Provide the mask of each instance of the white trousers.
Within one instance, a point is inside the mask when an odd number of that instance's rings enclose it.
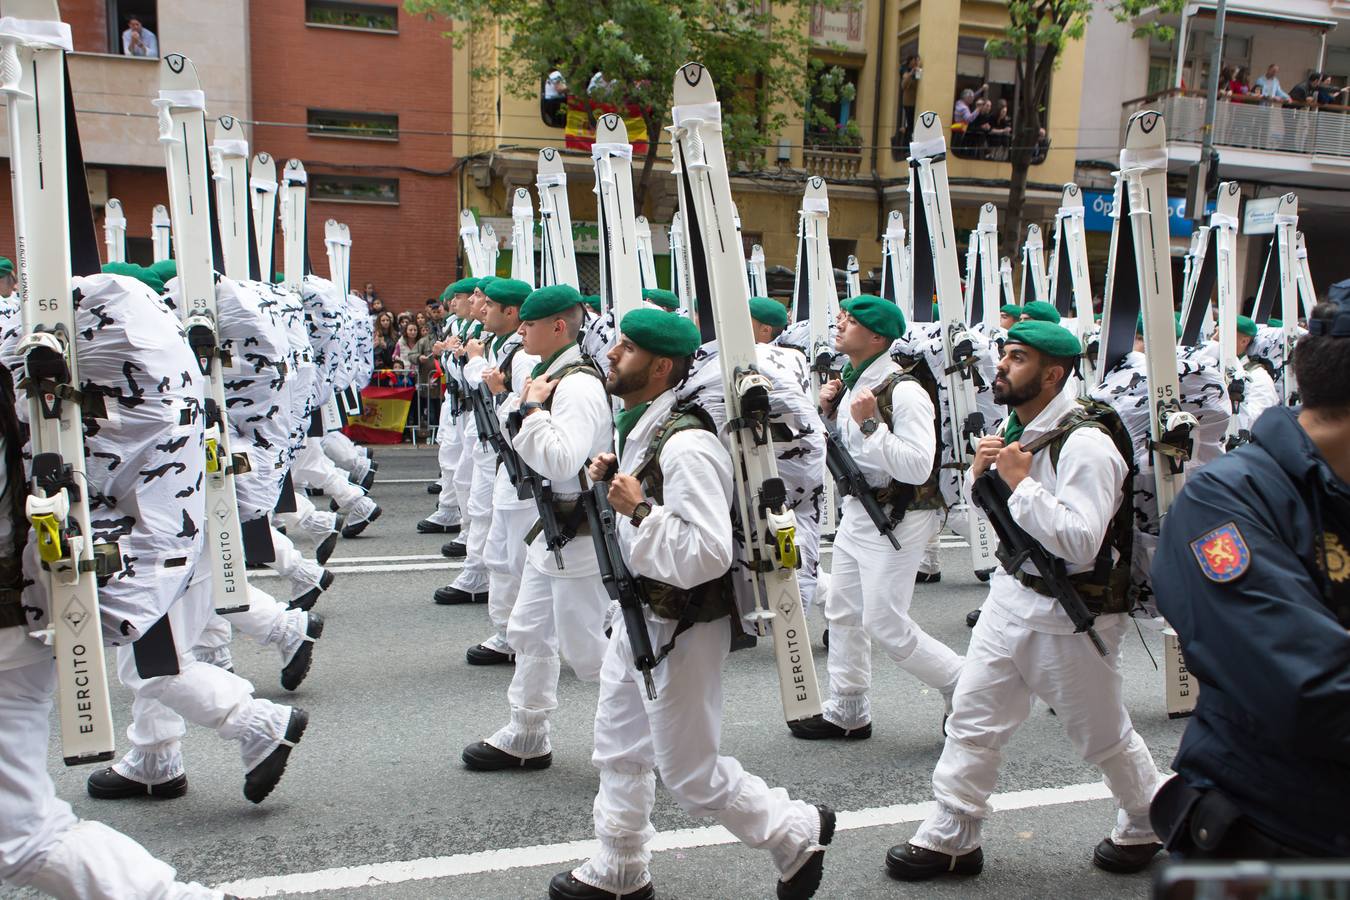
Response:
[[[494,455],[476,451],[468,453],[471,479],[467,505],[464,511],[470,526],[466,542],[466,554],[463,568],[453,585],[462,590],[475,593],[488,589],[489,585],[488,571],[484,561],[485,551],[494,513],[492,501],[496,468]]]
[[[1119,808],[1111,839],[1122,845],[1157,841],[1148,818],[1149,805],[1162,779],[1146,746],[1134,729],[1123,701],[1118,649],[1128,620],[1123,614],[1098,618],[1097,631],[1110,652],[1103,658],[1085,635],[1040,633],[1008,619],[987,602],[975,627],[953,701],[944,749],[932,778],[938,809],[925,820],[911,842],[923,848],[956,855],[980,847],[982,824],[992,810],[988,801],[994,790],[1005,745],[1028,716],[1037,697],[1054,709],[1078,755],[1100,768]]]
[[[830,630],[828,665],[830,695],[823,712],[825,719],[846,729],[858,728],[870,722],[871,646],[873,640],[903,669],[947,697],[954,688],[963,663],[959,654],[926,633],[909,615],[917,568],[929,540],[940,525],[935,512],[911,510],[894,532],[903,549],[896,551],[886,542],[884,548],[854,543],[834,547],[828,598],[824,614]]]
[[[927,543],[922,557],[917,571],[927,575],[939,574],[941,570],[939,553],[940,549],[940,528]]]
[[[494,511],[483,554],[484,564],[489,573],[488,615],[494,629],[491,648],[510,653],[507,631],[509,618],[519,592],[526,560],[527,546],[523,539],[539,516],[535,507],[518,508],[499,506]]]
[[[557,687],[562,657],[581,681],[597,682],[605,654],[604,615],[610,601],[598,574],[574,577],[558,577],[544,573],[528,560],[523,570],[519,593],[509,616],[506,639],[516,654],[516,663],[508,694],[511,710],[509,723],[486,740],[503,751],[527,758],[550,753],[549,717],[557,707]]]
[[[317,438],[309,437],[296,455],[292,468],[293,479],[297,486],[310,487],[322,490],[326,495],[335,500],[340,508],[347,508],[365,494],[359,487],[350,483],[345,473],[341,472],[324,453]]]
[[[273,518],[274,522],[286,528],[289,535],[296,535],[302,534],[315,544],[320,542],[336,529],[336,514],[328,511],[319,511],[302,491],[295,491],[293,495],[297,511],[290,513],[274,513]]]
[[[249,608],[244,611],[212,616],[203,629],[193,651],[199,660],[210,661],[228,647],[235,628],[261,646],[274,646],[278,651],[284,666],[304,641],[307,616],[304,610],[291,610],[267,593],[249,584]]]
[[[319,585],[325,570],[315,562],[306,559],[287,534],[282,534],[274,528],[270,530],[275,559],[266,565],[290,581],[293,594],[299,595]]]
[[[600,786],[594,802],[595,833],[601,846],[598,853],[572,873],[581,881],[617,894],[636,890],[649,881],[650,844],[655,832],[650,820],[655,798],[655,772],[687,814],[698,817],[713,817],[750,848],[768,849],[780,873],[790,870],[818,845],[820,820],[817,809],[745,771],[735,758],[719,754],[723,701],[722,666],[729,649],[727,620],[696,624],[678,637],[674,650],[652,673],[658,699],[648,700],[642,678],[635,669],[624,620],[617,616],[600,673],[600,690],[595,720],[593,764],[600,770]],[[654,649],[668,642],[678,623],[647,614],[647,625]]]
[[[190,587],[168,612],[180,669],[176,675],[144,678],[138,673],[131,645],[117,647],[117,670],[120,681],[133,692],[132,719],[126,734],[133,747],[113,768],[123,776],[149,785],[169,781],[184,772],[180,741],[186,730],[184,720],[215,731],[221,738],[239,742],[245,772],[251,769],[278,746],[284,736],[292,708],[253,697],[251,683],[224,669],[198,661],[192,651],[214,614],[209,578]]]
[[[324,434],[320,440],[321,446],[325,454],[335,465],[349,473],[364,461],[364,457],[347,435],[340,431],[331,431]]]
[[[77,819],[68,803],[56,797],[55,786],[47,770],[50,714],[56,679],[54,662],[46,660],[26,666],[0,671],[0,817],[0,882],[17,887],[31,887],[64,900],[122,900],[127,897],[148,900],[217,900],[222,894],[195,883],[186,884],[175,881],[175,869],[152,856],[141,844],[99,822]]]
[[[455,477],[462,451],[462,436],[460,427],[451,414],[451,403],[447,396],[442,402],[438,432],[438,462],[440,470],[440,490],[436,511],[428,517],[430,521],[443,525],[461,524],[462,511],[458,492],[455,483]]]

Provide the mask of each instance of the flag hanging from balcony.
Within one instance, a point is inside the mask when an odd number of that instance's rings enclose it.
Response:
[[[389,387],[369,386],[361,391],[362,406],[361,415],[342,430],[351,438],[362,443],[401,443],[409,412],[416,393],[415,387]]]
[[[624,117],[627,133],[635,155],[640,156],[646,154],[648,149],[648,132],[639,107],[631,104],[620,106],[613,104],[592,101],[584,97],[570,96],[567,101],[567,109],[565,133],[565,146],[570,149],[590,151],[595,139],[596,122],[603,114],[616,113]]]

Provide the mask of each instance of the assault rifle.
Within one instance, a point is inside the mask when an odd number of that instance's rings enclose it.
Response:
[[[1095,618],[1088,609],[1068,575],[1064,561],[1052,555],[1015,522],[1007,506],[1013,492],[994,469],[988,469],[974,481],[972,500],[986,512],[999,541],[998,557],[1008,574],[1015,574],[1026,561],[1033,564],[1051,594],[1068,616],[1075,627],[1075,633],[1086,633],[1102,657],[1109,655],[1107,648],[1093,627]]]
[[[839,441],[833,435],[826,433],[826,458],[828,471],[834,479],[840,494],[855,496],[880,533],[888,539],[895,550],[900,550],[901,546],[894,534],[894,524],[874,495],[857,463]]]
[[[565,535],[558,520],[551,483],[528,465],[508,445],[507,450],[514,458],[517,474],[510,481],[516,486],[518,499],[534,498],[540,521],[536,528],[544,534],[547,549],[552,552],[558,569],[563,571],[564,567],[561,549],[571,539]],[[507,427],[512,439],[519,433],[522,418],[518,410],[508,414]],[[532,539],[535,533],[533,529],[527,538]]]
[[[487,385],[481,382],[473,391],[482,413],[478,421],[480,437],[493,449],[498,461],[506,470],[510,484],[519,490],[522,473],[523,464],[504,434],[495,410],[495,401]]]
[[[622,556],[617,531],[615,512],[608,500],[608,483],[597,481],[581,497],[590,527],[602,581],[610,598],[619,603],[629,641],[635,667],[642,673],[648,698],[653,701],[657,698],[652,673],[659,660],[654,653],[643,610],[646,600],[641,587],[628,568]]]

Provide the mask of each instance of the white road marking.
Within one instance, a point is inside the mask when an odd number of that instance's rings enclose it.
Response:
[[[415,562],[382,564],[384,563],[349,565],[331,567],[331,571],[335,574],[430,571],[445,570],[458,570],[463,568],[463,560],[455,561],[443,559],[439,562]],[[261,570],[259,571],[250,571],[248,575],[249,580],[258,580],[282,577],[272,570]],[[438,555],[426,559],[441,559]]]
[[[585,840],[527,847],[509,848],[446,856],[327,869],[312,872],[244,879],[217,885],[217,890],[247,898],[355,889],[413,881],[429,880],[543,866],[554,866],[585,859],[599,850],[597,841]],[[990,800],[998,810],[1003,811],[1109,799],[1111,794],[1102,782],[995,794]],[[843,831],[893,825],[923,820],[935,806],[933,801],[839,812],[836,830]],[[653,851],[680,850],[736,843],[737,839],[721,825],[659,832],[650,844]]]

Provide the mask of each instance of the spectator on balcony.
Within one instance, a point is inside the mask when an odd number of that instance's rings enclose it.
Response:
[[[1237,101],[1245,101],[1251,93],[1251,87],[1249,82],[1250,74],[1247,67],[1239,67],[1232,76],[1227,85],[1227,93],[1230,99]]]
[[[1350,86],[1336,89],[1331,77],[1324,73],[1317,92],[1317,104],[1322,105],[1340,105],[1345,103],[1345,94],[1350,93]]]
[[[993,118],[992,125],[987,134],[986,139],[991,149],[991,156],[1000,159],[1006,159],[1011,142],[1012,124],[1008,101],[1004,99],[999,99]]]
[[[977,116],[977,97],[983,94],[987,88],[986,85],[981,87],[979,94],[970,88],[963,89],[955,104],[953,118],[953,126],[959,125],[968,126]]]
[[[966,147],[973,151],[972,155],[981,158],[988,157],[987,149],[990,145],[989,137],[992,130],[995,116],[992,102],[986,98],[982,98],[975,101],[975,118],[967,125],[966,138]]]
[[[921,79],[923,73],[921,56],[911,55],[902,62],[900,69],[900,113],[898,125],[899,148],[907,150],[912,139],[916,110],[918,83]]]
[[[1268,102],[1289,101],[1291,96],[1282,88],[1279,78],[1280,67],[1272,63],[1267,69],[1265,75],[1255,80],[1254,88],[1260,88],[1260,93]]]
[[[1292,102],[1302,107],[1318,103],[1318,92],[1323,76],[1317,72],[1311,72],[1305,81],[1298,84],[1290,90],[1289,95]]]
[[[132,16],[127,23],[127,27],[122,34],[122,47],[125,55],[146,58],[159,58],[158,43],[155,34],[144,26],[140,19]]]
[[[547,76],[543,85],[541,98],[543,118],[546,124],[555,127],[563,127],[566,117],[563,107],[566,102],[568,94],[566,82],[560,70],[555,67]]]

